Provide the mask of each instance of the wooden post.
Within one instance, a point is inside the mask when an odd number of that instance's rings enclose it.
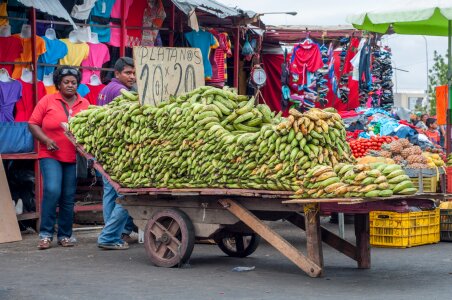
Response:
[[[369,214],[367,213],[365,214],[355,214],[355,225],[356,247],[357,249],[356,254],[357,258],[358,268],[363,269],[368,269],[371,267],[370,244]]]
[[[126,0],[121,0],[121,8],[120,29],[121,32],[120,37],[120,57],[126,56],[125,55],[125,50],[127,34],[126,25],[126,17],[128,16],[125,16],[126,6]]]
[[[234,42],[234,50],[233,54],[234,68],[233,87],[237,88],[238,90],[239,84],[239,70],[240,66],[239,62],[240,56],[240,26],[238,26],[235,31]]]
[[[320,207],[318,203],[314,204],[310,204],[304,205],[305,223],[306,230],[307,248],[307,254],[309,259],[310,259],[323,269],[323,256],[321,236],[320,221]]]
[[[356,246],[347,241],[341,238],[332,232],[322,226],[320,227],[321,231],[322,241],[328,245],[352,259],[356,261]],[[298,213],[294,213],[285,219],[290,222],[294,225],[305,231],[306,229],[306,222],[304,216]]]
[[[222,206],[228,210],[240,220],[263,238],[271,245],[309,275],[312,277],[320,277],[322,272],[322,267],[317,264],[310,259],[306,257],[277,233],[259,219],[244,207],[233,200],[229,199],[223,199],[218,201]]]
[[[173,2],[171,2],[170,11],[170,21],[169,30],[170,28],[169,37],[169,47],[174,47],[174,33],[175,29],[176,11],[175,6]]]

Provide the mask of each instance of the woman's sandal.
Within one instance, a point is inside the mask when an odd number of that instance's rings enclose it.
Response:
[[[58,243],[60,245],[63,247],[73,247],[75,243],[71,242],[70,238],[63,238],[59,240]]]
[[[39,250],[45,250],[51,248],[51,239],[49,238],[42,238],[44,239],[40,239],[38,246],[37,246]]]

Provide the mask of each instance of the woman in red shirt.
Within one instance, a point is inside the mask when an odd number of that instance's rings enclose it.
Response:
[[[56,209],[59,208],[58,219],[58,244],[64,247],[70,247],[74,245],[71,241],[72,231],[74,199],[76,188],[76,151],[74,147],[64,134],[61,124],[82,110],[89,108],[89,102],[77,93],[77,88],[81,80],[81,74],[77,69],[68,67],[61,67],[54,71],[54,80],[58,93],[45,96],[37,104],[29,120],[29,127],[32,134],[39,142],[39,154],[40,166],[43,179],[43,199],[41,209],[41,217],[39,249],[47,249],[51,247],[56,219]]]

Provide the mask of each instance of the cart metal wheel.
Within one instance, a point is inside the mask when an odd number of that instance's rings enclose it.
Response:
[[[260,236],[254,233],[237,233],[226,231],[222,231],[216,241],[219,247],[223,252],[229,256],[234,257],[239,257],[243,258],[248,256],[255,252],[261,240]]]
[[[147,223],[144,234],[144,244],[146,252],[153,264],[162,267],[171,267],[180,266],[187,261],[190,257],[194,247],[195,237],[194,228],[192,223],[188,216],[182,211],[178,209],[165,209],[155,213]]]

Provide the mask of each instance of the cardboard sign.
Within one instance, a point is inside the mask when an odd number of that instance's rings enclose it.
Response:
[[[22,239],[17,219],[16,214],[15,208],[13,204],[3,164],[0,154],[0,243],[13,242],[22,240]]]
[[[194,89],[205,84],[204,77],[204,69],[201,49],[195,48],[148,47],[134,47],[133,54],[136,70],[138,91],[142,104],[146,104],[157,105],[161,102],[167,100],[172,96],[176,96]]]

